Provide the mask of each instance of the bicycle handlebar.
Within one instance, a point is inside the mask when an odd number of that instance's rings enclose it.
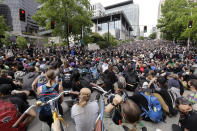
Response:
[[[56,97],[52,99],[45,103],[39,102],[38,101],[35,105],[31,105],[20,117],[12,126],[12,128],[14,128],[18,127],[19,123],[26,117],[27,117],[28,114],[31,109],[35,107],[38,107],[53,103],[53,102],[58,100],[62,95],[67,94],[79,95],[79,92],[69,91],[64,91],[61,93]]]
[[[102,92],[103,94],[101,95],[106,96],[106,94],[110,93],[111,91],[111,90],[108,92],[106,91],[101,87],[96,84],[92,83],[90,83],[90,86],[93,86],[91,87],[97,90]]]

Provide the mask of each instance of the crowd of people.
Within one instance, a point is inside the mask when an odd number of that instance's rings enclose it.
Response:
[[[149,127],[145,127],[141,121],[142,119],[156,123],[164,121],[167,116],[172,117],[180,114],[179,124],[175,123],[172,127],[172,131],[195,131],[197,127],[195,123],[197,119],[197,84],[197,67],[195,67],[197,62],[197,49],[191,46],[189,50],[186,47],[173,44],[169,42],[141,41],[135,41],[131,44],[126,44],[111,48],[112,47],[95,51],[88,51],[88,49],[77,47],[72,47],[70,51],[66,48],[58,47],[39,48],[31,47],[25,50],[14,48],[4,49],[0,51],[0,118],[0,129],[12,131],[18,130],[23,131],[34,118],[39,115],[40,120],[47,123],[50,128],[53,122],[52,115],[49,105],[38,109],[38,115],[34,109],[29,112],[29,116],[22,122],[18,128],[13,129],[12,126],[19,117],[29,106],[27,99],[35,99],[44,102],[56,96],[64,90],[70,90],[79,92],[79,97],[72,95],[73,103],[71,109],[71,115],[76,127],[76,131],[93,131],[97,126],[96,121],[101,111],[100,100],[104,99],[101,92],[93,89],[91,83],[95,84],[108,92],[105,102],[105,106],[103,118],[104,127],[106,131],[125,131],[150,130]],[[64,112],[61,105],[65,97],[61,97],[57,104],[60,114]],[[184,92],[189,89],[191,93]],[[128,94],[129,91],[134,93]]]

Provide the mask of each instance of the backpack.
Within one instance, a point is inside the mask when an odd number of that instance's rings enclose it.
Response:
[[[178,98],[177,94],[173,92],[169,89],[168,92],[169,97],[170,96],[171,103],[168,104],[169,109],[170,113],[174,116],[175,115],[177,115],[178,111],[176,108],[176,99]]]
[[[82,74],[80,78],[80,83],[82,87],[89,87],[89,86],[92,81],[92,79],[93,79],[91,74],[89,73],[85,73],[87,74]]]
[[[143,112],[141,116],[144,116],[146,118],[150,118],[150,120],[157,123],[162,121],[162,108],[160,103],[156,97],[152,96],[153,95],[148,96],[141,92],[140,94],[145,97],[148,103],[148,110],[149,108],[148,112],[142,105],[141,108]]]
[[[125,79],[127,83],[128,84],[130,85],[127,85],[126,89],[132,91],[133,91],[137,88],[138,82],[138,77],[136,73],[137,72],[126,72],[125,75]]]
[[[63,74],[62,79],[62,85],[64,89],[72,88],[71,87],[71,74]]]
[[[91,67],[90,70],[90,71],[92,74],[94,80],[98,80],[99,78],[99,74],[96,68],[95,67]]]
[[[41,103],[45,103],[51,99],[59,95],[57,94],[59,93],[58,90],[59,84],[53,84],[53,85],[52,87],[48,87],[45,85],[42,86],[42,91],[39,95],[39,100],[43,102]],[[39,107],[38,108],[38,112],[45,116],[46,117],[52,117],[52,114],[51,109],[49,104],[47,104],[47,105]],[[58,102],[55,102],[55,106],[58,106],[57,103]]]
[[[37,87],[39,87],[47,83],[47,80],[45,75],[41,75],[39,78],[37,85]]]
[[[1,98],[0,103],[0,130],[5,131],[25,131],[25,127],[22,123],[22,121],[19,125],[18,128],[12,128],[12,125],[19,119],[19,115],[16,105],[13,104],[9,99],[3,100]]]
[[[28,90],[32,89],[32,86],[31,86],[33,82],[39,75],[39,73],[35,72],[31,72],[27,74],[23,77],[23,83],[22,88],[26,90]]]
[[[136,83],[137,81],[137,77],[138,77],[136,73],[137,72],[132,71],[134,72],[126,72],[125,75],[127,83],[132,84]]]

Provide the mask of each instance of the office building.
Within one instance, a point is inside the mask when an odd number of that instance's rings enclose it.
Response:
[[[132,26],[133,30],[131,33],[132,36],[137,36],[137,38],[140,34],[139,23],[139,6],[136,4],[134,4],[133,0],[128,0],[130,1],[127,1],[119,3],[105,7],[105,12],[106,14],[115,12],[119,11],[123,11],[126,16],[127,17],[129,22]]]
[[[92,17],[92,22],[93,20],[94,26],[92,27],[92,31],[98,33],[102,35],[109,32],[112,35],[117,39],[120,40],[128,40],[131,36],[130,32],[132,31],[132,27],[124,12],[122,11],[118,11],[116,12],[110,13],[100,16],[96,16]]]
[[[11,28],[11,34],[15,35],[28,34],[32,34],[37,32],[39,27],[38,26],[33,20],[32,17],[36,12],[37,8],[39,4],[37,3],[33,0],[7,0],[3,1],[0,7],[4,7],[0,9],[0,15],[3,15],[6,20],[6,22]],[[24,12],[24,20],[23,22],[20,18],[20,13],[21,9],[23,14]]]
[[[91,4],[91,9],[93,12],[93,16],[101,16],[105,14],[105,9],[101,3],[96,3],[92,5]]]
[[[160,0],[158,11],[158,18],[159,20],[162,16],[161,8],[162,6],[165,2],[165,0]],[[160,39],[161,38],[161,34],[160,29],[157,29],[157,39]]]

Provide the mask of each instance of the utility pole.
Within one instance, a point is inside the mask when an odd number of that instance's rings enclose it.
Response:
[[[109,20],[108,22],[108,45],[109,43]]]
[[[191,29],[192,29],[192,20],[190,24],[190,20],[188,25],[188,28],[191,28],[189,30],[188,44],[187,47],[189,51],[189,48],[190,48],[190,35],[191,35]],[[192,16],[192,11],[191,11],[191,16]],[[190,25],[191,24],[191,25]]]

